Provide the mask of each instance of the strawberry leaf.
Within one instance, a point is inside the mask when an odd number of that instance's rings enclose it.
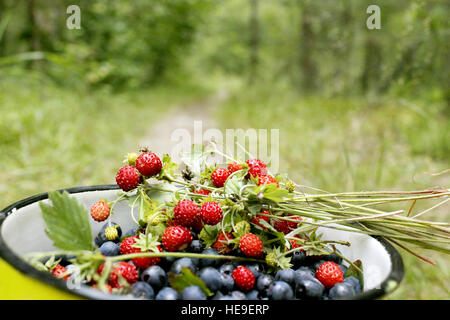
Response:
[[[54,245],[59,248],[65,250],[93,250],[93,242],[89,217],[89,213],[83,205],[74,198],[70,197],[66,191],[62,192],[55,191],[48,194],[49,199],[52,205],[49,205],[42,202],[39,203],[43,219],[46,225],[46,235],[52,240]]]
[[[186,267],[182,267],[181,274],[176,275],[171,272],[169,276],[169,280],[171,287],[180,292],[185,288],[189,286],[198,286],[207,296],[211,296],[213,294],[201,279],[192,273],[192,271]]]

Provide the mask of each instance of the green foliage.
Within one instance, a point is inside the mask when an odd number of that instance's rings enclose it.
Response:
[[[207,296],[211,296],[212,293],[201,279],[195,275],[186,267],[182,267],[181,274],[176,275],[172,273],[169,274],[169,280],[171,287],[180,292],[185,288],[189,286],[198,286]]]
[[[67,192],[62,193],[55,191],[48,194],[52,205],[48,205],[42,202],[39,203],[46,226],[46,234],[53,242],[56,247],[65,250],[93,250],[93,242],[90,225],[88,212],[83,205],[79,203],[75,198],[71,198]]]

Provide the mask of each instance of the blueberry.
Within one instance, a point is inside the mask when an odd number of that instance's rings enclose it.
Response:
[[[156,296],[155,300],[177,300],[179,297],[178,292],[173,289],[170,287],[164,287],[164,288],[160,290]]]
[[[312,264],[312,266],[311,266],[314,271],[315,272],[316,272],[320,265],[326,261],[324,260],[320,260]]]
[[[220,290],[222,286],[222,280],[221,273],[216,269],[212,267],[206,267],[202,269],[201,269],[198,275],[209,289],[214,292]]]
[[[105,256],[116,256],[120,254],[120,250],[119,246],[115,243],[111,241],[106,241],[108,242],[104,242],[100,247],[100,253]]]
[[[264,267],[261,264],[257,263],[252,263],[254,264],[248,264],[244,266],[249,269],[253,274],[256,277],[254,278],[258,278],[264,271]]]
[[[225,274],[232,275],[232,273],[236,267],[231,263],[226,263],[221,266],[220,265],[219,271],[220,273]]]
[[[131,236],[135,236],[137,233],[137,231],[139,227],[138,226],[134,226],[136,227],[133,227],[129,229],[123,234],[123,238],[129,237]]]
[[[235,290],[236,291],[232,291],[230,295],[236,300],[247,300],[246,294],[241,291]]]
[[[332,299],[338,299],[347,298],[352,296],[356,293],[354,288],[352,284],[347,282],[348,283],[342,282],[344,283],[338,283],[333,286],[329,291],[329,297]]]
[[[201,268],[206,267],[217,267],[220,263],[219,259],[200,259],[199,265]],[[202,254],[209,255],[219,255],[219,254],[216,250],[212,248],[209,248],[203,251],[202,250]]]
[[[294,298],[294,294],[292,288],[287,282],[283,281],[276,281],[274,282],[273,282],[269,289],[269,296],[274,300],[290,300]]]
[[[358,279],[353,276],[351,276],[344,279],[344,283],[350,283],[353,287],[355,291],[355,293],[360,293],[362,289],[361,290],[361,285]]]
[[[154,299],[155,295],[153,288],[147,283],[145,282],[140,281],[135,283],[134,283],[131,288],[131,293],[134,297],[144,299]]]
[[[141,279],[145,282],[151,285],[154,289],[158,290],[162,288],[167,285],[167,275],[165,271],[159,266],[157,265],[153,265],[143,271],[141,275]]]
[[[234,280],[231,274],[221,273],[222,287],[222,292],[227,293],[233,290],[234,286]]]
[[[266,274],[262,274],[257,278],[256,282],[256,286],[257,290],[261,293],[262,296],[267,296],[270,285],[273,283],[274,279],[271,275]]]
[[[300,267],[299,269],[295,270],[295,282],[297,278],[315,278],[314,273],[310,268],[306,267]]]
[[[294,268],[297,268],[305,264],[305,261],[306,257],[304,252],[300,251],[294,251],[291,258],[291,263],[293,264]]]
[[[193,253],[201,253],[204,249],[204,245],[198,240],[193,240],[189,246],[187,251]]]
[[[339,264],[339,266],[341,269],[344,275],[345,275],[346,271],[347,271],[347,267],[342,264]]]
[[[162,258],[161,259],[160,265],[164,270],[169,271],[173,264],[178,258],[170,256]]]
[[[295,288],[296,298],[303,299],[320,299],[323,294],[325,289],[321,282],[314,278],[310,278],[306,277],[304,278],[296,277],[296,284]]]
[[[111,240],[109,240],[107,239],[105,233],[106,228],[110,226],[117,225],[119,224],[112,222],[111,223],[107,222],[102,227],[94,240],[96,245],[99,247],[104,243]],[[117,227],[118,237],[114,240],[113,241],[118,243],[122,234],[122,231],[120,227],[121,226]]]
[[[170,271],[176,274],[177,274],[181,273],[182,269],[182,267],[186,267],[192,271],[194,273],[196,273],[197,269],[197,268],[194,262],[191,258],[184,257],[177,260],[172,264]]]
[[[324,249],[329,252],[330,252],[330,254],[326,254],[321,257],[323,260],[327,261],[331,261],[337,263],[335,264],[340,264],[342,261],[342,257],[337,254],[331,251],[333,250],[326,248]],[[339,250],[335,250],[340,254],[341,253]]]
[[[230,295],[223,295],[223,296],[218,299],[220,300],[237,300],[236,298]]]
[[[189,286],[183,289],[181,293],[181,299],[184,300],[206,300],[206,296],[204,292],[200,289],[200,287],[192,285],[193,286]]]
[[[220,300],[224,295],[222,292],[218,291],[212,298],[212,300]]]
[[[254,289],[250,291],[246,294],[247,300],[260,300],[262,298],[260,294],[257,290]]]
[[[282,269],[277,272],[275,276],[275,280],[278,281],[283,281],[287,283],[291,286],[294,286],[295,284],[295,279],[297,275],[295,271],[292,269],[288,268],[286,269]]]

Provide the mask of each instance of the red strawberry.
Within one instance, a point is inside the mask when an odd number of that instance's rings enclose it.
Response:
[[[64,280],[68,280],[70,277],[70,275],[69,274],[63,275],[67,270],[65,267],[58,264],[54,266],[52,270],[52,275],[57,278],[60,278]]]
[[[212,192],[210,190],[202,189],[198,190],[194,190],[194,194],[195,193],[203,195],[208,195]]]
[[[225,182],[230,175],[232,173],[227,169],[221,168],[217,168],[213,173],[211,176],[212,181],[215,187],[219,188],[223,187]]]
[[[243,266],[239,266],[233,271],[232,276],[236,284],[242,291],[247,291],[251,290],[254,286],[255,282],[255,277],[251,271],[247,268]]]
[[[215,249],[218,252],[222,254],[226,254],[230,253],[232,249],[228,243],[229,240],[234,239],[234,236],[230,233],[221,233],[211,247]]]
[[[173,217],[174,224],[188,227],[194,225],[192,224],[196,221],[198,214],[198,208],[197,204],[196,204],[190,200],[186,199],[179,201],[175,207],[174,208],[174,219]]]
[[[203,226],[202,220],[201,217],[201,207],[197,206],[197,213],[196,217],[191,226],[194,231],[199,232],[202,230]]]
[[[91,207],[90,212],[90,213],[92,217],[95,221],[100,222],[105,220],[109,217],[110,213],[110,207],[107,202],[103,201],[98,201]]]
[[[258,185],[269,184],[276,184],[278,189],[279,185],[278,182],[272,176],[264,175],[260,175],[258,178]]]
[[[301,244],[297,241],[293,239],[289,239],[289,241],[291,245],[291,247],[286,249],[289,250],[296,249],[302,247],[302,244]],[[301,251],[305,253],[305,251],[303,250],[299,250],[297,251]]]
[[[332,288],[335,284],[340,283],[344,281],[344,275],[341,269],[338,264],[335,263],[330,261],[329,261],[321,263],[317,270],[315,275],[318,280],[327,288]]]
[[[218,223],[222,220],[223,216],[223,212],[218,203],[214,202],[206,202],[202,205],[201,210],[201,217],[204,223],[210,225],[214,225]]]
[[[251,233],[247,233],[242,236],[239,241],[239,247],[244,255],[251,257],[258,257],[262,256],[263,252],[263,244],[260,238],[256,235]]]
[[[116,180],[117,184],[121,189],[125,191],[129,191],[137,187],[140,181],[140,177],[139,173],[134,166],[128,165],[126,165],[119,169],[119,170],[116,176]]]
[[[121,286],[118,281],[119,275],[123,277],[130,285],[134,283],[139,279],[138,273],[134,265],[127,262],[117,262],[112,268],[109,278],[109,285],[114,288],[120,288]],[[104,264],[101,264],[97,272],[101,275],[104,268]]]
[[[172,227],[167,227],[162,236],[162,244],[164,248],[168,251],[172,252],[176,251],[180,251],[184,249],[192,242],[193,238],[191,233],[189,229],[185,227],[179,226],[170,226]]]
[[[249,168],[249,174],[245,177],[249,178],[250,177],[250,173],[253,177],[257,177],[261,175],[267,175],[267,171],[266,164],[262,161],[258,159],[250,159],[245,162],[248,164]]]
[[[134,247],[134,244],[137,242],[138,238],[137,236],[131,236],[126,238],[121,242],[120,247],[120,251],[122,255],[134,253],[138,253],[143,252],[140,248]],[[145,269],[152,265],[157,265],[160,261],[160,257],[141,257],[137,258],[133,258],[132,261],[135,266],[141,269]],[[163,250],[158,246],[159,251]]]
[[[260,215],[258,215],[251,220],[251,222],[259,226],[265,230],[267,230],[267,228],[262,225],[260,221],[261,220],[263,220],[267,222],[269,221],[269,217],[267,216],[269,213],[270,212],[266,210],[262,210]]]
[[[228,165],[228,170],[232,173],[243,169],[242,165],[238,163],[234,162],[233,162],[229,164]]]
[[[298,216],[290,216],[287,218],[298,220],[300,221],[298,222],[291,221],[279,219],[274,219],[272,220],[272,224],[276,230],[285,234],[286,234],[295,229],[302,218]]]
[[[150,152],[146,152],[139,155],[139,156],[136,160],[136,167],[139,172],[144,176],[148,177],[153,176],[157,174],[161,171],[162,165],[160,158],[155,154]]]

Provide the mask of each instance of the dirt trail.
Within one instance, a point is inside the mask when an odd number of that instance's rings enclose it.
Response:
[[[176,155],[172,154],[173,149],[179,150],[181,142],[189,148],[190,144],[187,140],[180,141],[177,132],[180,133],[180,129],[184,129],[191,137],[193,142],[194,132],[194,123],[201,120],[201,127],[203,132],[208,129],[218,127],[213,117],[215,108],[219,107],[222,102],[227,98],[228,94],[225,90],[221,90],[211,97],[203,100],[196,101],[187,105],[179,106],[175,106],[166,116],[155,123],[142,140],[139,141],[139,146],[149,146],[152,152],[162,156],[165,153],[169,153],[175,161]]]

